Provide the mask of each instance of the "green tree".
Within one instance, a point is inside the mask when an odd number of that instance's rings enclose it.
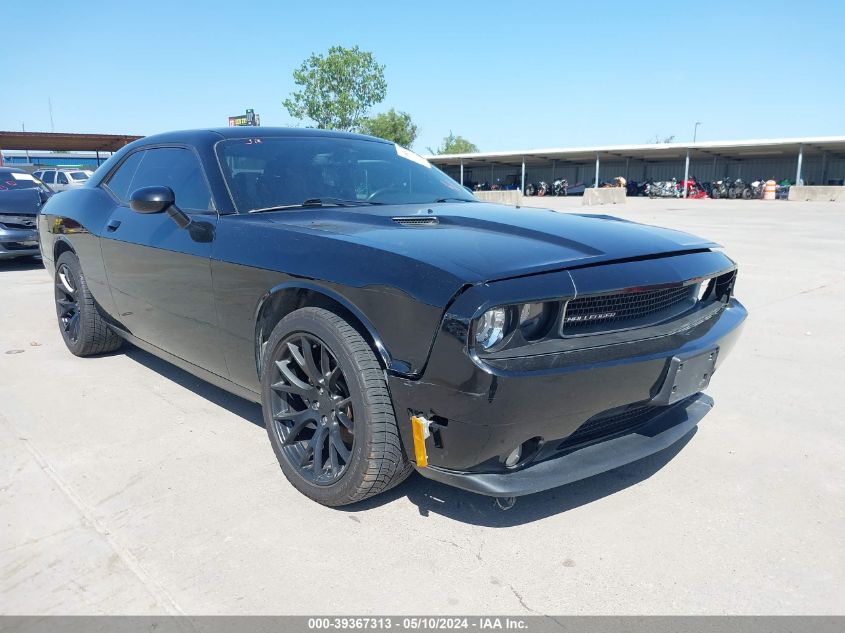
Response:
[[[410,115],[405,112],[398,112],[392,107],[388,112],[379,114],[363,121],[360,132],[391,141],[403,147],[410,148],[413,144],[417,135],[417,126],[413,123]]]
[[[442,145],[436,149],[426,148],[431,154],[451,154],[472,153],[479,152],[479,148],[475,144],[464,138],[450,131],[449,135],[444,137]]]
[[[293,74],[295,83],[302,89],[292,93],[282,104],[294,118],[313,120],[318,128],[356,131],[365,119],[369,108],[385,99],[387,89],[384,74],[384,66],[378,64],[370,52],[362,51],[356,46],[351,49],[333,45],[325,55],[312,54]]]

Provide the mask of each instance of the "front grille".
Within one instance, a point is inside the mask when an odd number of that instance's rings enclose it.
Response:
[[[0,244],[6,251],[29,250],[34,249],[38,247],[37,241],[32,241],[28,242],[5,242]]]
[[[592,418],[583,424],[573,433],[557,446],[557,450],[569,449],[576,446],[631,432],[651,419],[664,408],[646,405],[628,409],[622,412],[611,415],[601,414]]]
[[[31,229],[36,227],[36,220],[35,216],[22,216],[0,215],[0,225],[10,229]]]
[[[568,302],[566,306],[561,332],[565,336],[609,331],[652,324],[676,316],[694,304],[697,284],[690,284],[685,286],[639,291],[581,297]]]

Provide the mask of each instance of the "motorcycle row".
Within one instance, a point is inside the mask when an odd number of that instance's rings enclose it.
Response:
[[[578,183],[574,185],[570,185],[566,179],[561,178],[557,178],[550,185],[544,181],[540,181],[536,183],[528,183],[525,188],[524,195],[529,196],[555,196],[582,195],[587,187],[582,183]],[[503,180],[499,180],[491,185],[488,181],[472,184],[471,189],[478,191],[515,190],[519,190],[520,186],[515,176],[509,176]]]
[[[700,182],[693,177],[686,181],[687,198],[736,199],[762,199],[767,181],[762,179],[747,183],[740,179],[723,179],[712,182]],[[652,198],[661,198],[670,197],[681,198],[684,194],[684,182],[673,179],[669,181],[654,181],[650,180],[643,183],[629,183],[628,195],[643,195]],[[776,185],[776,199],[786,199],[791,185],[790,181],[784,180]]]
[[[699,182],[694,176],[686,181],[687,197],[697,199],[703,198],[724,199],[762,199],[766,183],[763,179],[747,183],[740,179],[733,180],[725,179],[709,182]],[[628,181],[621,177],[617,177],[613,181],[602,183],[600,187],[624,187],[628,196],[647,196],[651,198],[682,198],[684,194],[684,181],[673,179],[666,181],[655,181],[650,179],[644,182]],[[557,179],[550,185],[543,181],[526,185],[524,195],[529,196],[555,196],[582,195],[586,187],[582,182],[571,187],[565,179]],[[776,185],[776,198],[786,200],[791,182],[784,180]],[[475,190],[485,190],[480,186],[476,185]],[[509,187],[515,189],[519,187]]]

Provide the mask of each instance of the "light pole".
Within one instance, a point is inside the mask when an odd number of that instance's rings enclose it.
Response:
[[[701,122],[695,122],[694,133],[693,139],[693,143],[697,142],[696,141],[697,133],[698,126],[701,125]]]

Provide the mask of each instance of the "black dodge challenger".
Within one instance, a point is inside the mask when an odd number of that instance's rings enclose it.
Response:
[[[510,498],[551,488],[625,464],[665,448],[685,436],[711,408],[712,400],[701,393],[737,339],[747,312],[733,296],[737,266],[711,242],[690,235],[613,218],[485,204],[419,156],[389,142],[352,134],[302,129],[234,128],[167,133],[142,139],[120,150],[83,186],[50,199],[38,219],[42,256],[54,282],[58,323],[67,348],[79,357],[111,351],[127,340],[220,387],[261,404],[270,441],[286,477],[305,495],[327,506],[356,502],[398,484],[415,468],[426,477],[482,494]]]

